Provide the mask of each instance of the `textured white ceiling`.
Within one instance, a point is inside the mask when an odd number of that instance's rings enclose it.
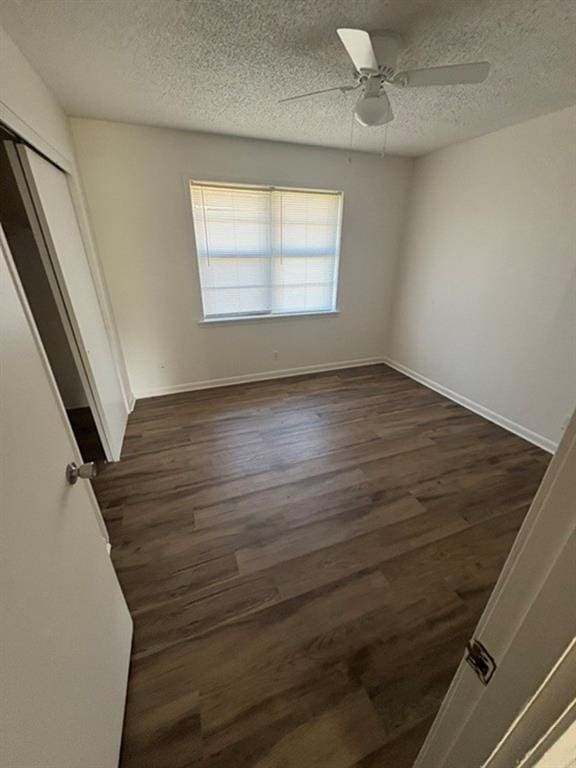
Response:
[[[0,20],[71,115],[320,145],[350,148],[354,94],[331,93],[301,102],[279,105],[278,98],[351,81],[351,66],[335,32],[340,25],[373,30],[391,28],[403,34],[406,44],[400,63],[406,68],[488,59],[493,64],[489,79],[482,85],[389,91],[396,118],[388,127],[387,152],[415,155],[576,103],[576,0],[0,0]],[[387,129],[355,126],[352,137],[354,149],[381,151]]]

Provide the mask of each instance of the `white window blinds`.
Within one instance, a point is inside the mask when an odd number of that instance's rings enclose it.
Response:
[[[197,252],[205,318],[218,318],[331,311],[335,309],[336,298],[342,193],[280,188],[245,187],[192,182],[191,192]]]

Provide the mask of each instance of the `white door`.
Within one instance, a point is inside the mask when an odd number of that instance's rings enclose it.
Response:
[[[34,231],[35,238],[46,268],[65,327],[72,335],[69,339],[107,458],[111,460],[119,460],[127,419],[127,411],[120,378],[109,336],[100,306],[68,184],[67,175],[32,149],[22,144],[16,145],[7,141],[8,154]]]
[[[0,319],[1,323],[0,458],[1,508],[0,531],[0,765],[12,768],[113,768],[118,762],[132,634],[132,621],[118,583],[98,521],[99,511],[88,480],[69,485],[64,477],[67,462],[82,462],[0,227]]]
[[[496,671],[485,686],[468,663],[462,662],[425,743],[415,763],[415,768],[508,768],[516,765],[568,708],[576,690],[576,669],[572,641],[576,633],[576,414],[572,420],[539,488],[475,634],[496,662]]]

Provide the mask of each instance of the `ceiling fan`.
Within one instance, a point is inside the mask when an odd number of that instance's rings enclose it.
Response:
[[[354,65],[354,83],[310,92],[282,99],[278,103],[283,103],[332,91],[348,92],[361,88],[361,94],[355,109],[355,118],[362,126],[378,126],[390,122],[394,117],[385,88],[386,84],[401,88],[481,83],[486,79],[491,65],[487,62],[468,63],[404,71],[397,71],[396,66],[399,52],[403,46],[402,39],[398,34],[388,31],[370,33],[359,29],[341,28],[336,31]]]

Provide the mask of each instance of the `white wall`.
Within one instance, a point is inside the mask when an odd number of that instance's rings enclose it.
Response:
[[[576,404],[576,150],[575,131],[576,108],[571,108],[439,151],[417,160],[410,200],[404,251],[399,264],[388,352],[390,359],[508,420],[520,431],[550,448],[560,439],[562,427]]]
[[[382,357],[392,294],[392,278],[401,236],[405,196],[412,168],[412,160],[354,153],[351,162],[344,151],[87,120],[71,120],[76,152],[96,241],[105,270],[132,388],[137,397],[240,376],[251,376],[269,372]],[[281,184],[344,190],[344,201],[340,271],[339,310],[338,316],[259,320],[207,325],[198,324],[202,316],[188,184],[189,178]]]
[[[65,170],[69,170],[73,161],[73,151],[69,133],[67,119],[52,94],[5,31],[0,24],[0,119],[41,151],[60,163]]]

